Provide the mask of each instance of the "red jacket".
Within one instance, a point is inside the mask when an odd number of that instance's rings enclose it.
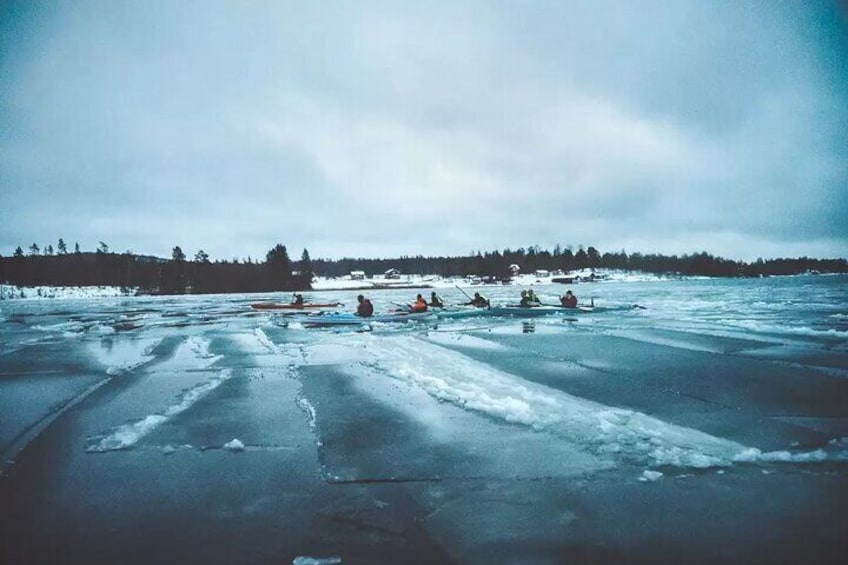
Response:
[[[370,300],[366,298],[359,302],[357,309],[357,315],[364,317],[369,317],[373,315],[374,308]]]

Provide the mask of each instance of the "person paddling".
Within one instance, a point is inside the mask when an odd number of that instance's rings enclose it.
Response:
[[[532,289],[528,291],[522,290],[521,294],[520,307],[535,307],[541,305],[539,300],[534,291]]]
[[[488,299],[480,294],[479,292],[475,292],[473,297],[470,302],[466,303],[468,305],[472,305],[479,308],[485,307],[489,307],[490,303]]]
[[[427,303],[421,294],[418,294],[415,303],[412,304],[410,308],[410,312],[417,313],[426,312],[428,307]]]
[[[431,294],[431,299],[429,305],[431,307],[444,308],[444,303],[443,301],[434,290]]]
[[[374,309],[372,304],[370,300],[366,298],[362,295],[358,295],[357,299],[358,301],[358,305],[356,315],[363,317],[372,317]]]
[[[565,295],[561,297],[561,303],[564,308],[576,308],[578,303],[577,298],[572,292],[571,290],[568,290]]]

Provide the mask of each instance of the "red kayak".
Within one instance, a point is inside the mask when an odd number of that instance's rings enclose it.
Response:
[[[251,308],[259,310],[296,310],[320,308],[336,308],[342,304],[337,302],[335,303],[306,303],[302,304],[284,303],[257,303],[251,304]]]

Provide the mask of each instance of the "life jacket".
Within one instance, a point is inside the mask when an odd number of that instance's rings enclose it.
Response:
[[[567,308],[576,308],[577,306],[577,297],[573,295],[570,295],[572,296],[567,297],[562,300],[562,305]]]
[[[422,298],[417,300],[411,307],[411,312],[427,312],[427,305],[426,301]]]

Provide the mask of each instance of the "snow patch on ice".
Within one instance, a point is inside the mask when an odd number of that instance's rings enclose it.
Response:
[[[254,333],[260,345],[266,349],[271,353],[278,353],[279,349],[261,328],[255,328]]]
[[[508,348],[501,344],[482,338],[457,332],[430,332],[427,336],[428,341],[439,345],[454,346],[488,350],[504,350]]]
[[[656,471],[649,470],[645,470],[640,477],[639,480],[643,482],[654,482],[663,477],[663,473]]]
[[[251,333],[239,333],[233,334],[232,338],[236,341],[240,349],[246,353],[257,355],[273,355],[286,354],[287,352],[283,347],[279,346],[272,341],[261,327],[255,327]]]
[[[209,358],[214,356],[209,351],[210,340],[198,336],[190,336],[186,341],[187,345],[197,358]]]
[[[297,556],[292,563],[294,565],[337,565],[342,563],[341,557],[334,557],[318,558],[306,556]]]
[[[105,452],[131,448],[139,441],[165,422],[188,409],[198,401],[232,376],[232,370],[226,369],[214,377],[182,394],[178,402],[170,407],[162,414],[149,415],[139,421],[122,425],[110,434],[92,438],[86,448],[86,452]]]
[[[107,338],[107,341],[94,342],[89,345],[88,349],[105,368],[107,375],[117,375],[131,370],[140,366],[154,358],[153,351],[162,342],[162,338],[135,340],[124,340]]]
[[[848,338],[848,330],[840,330],[832,328],[824,330],[820,330],[804,326],[799,326],[775,325],[749,320],[738,320],[722,319],[719,323],[759,333],[783,335],[783,334],[808,337],[825,337]]]
[[[223,449],[233,452],[241,452],[245,450],[245,446],[243,442],[236,438],[227,443],[223,445]]]
[[[181,342],[168,362],[168,366],[171,370],[186,369],[207,369],[223,357],[222,355],[217,355],[213,354],[209,351],[210,341],[208,338],[197,335],[191,335]]]
[[[333,365],[358,361],[362,361],[368,359],[367,352],[360,347],[352,346],[350,344],[327,340],[325,342],[313,344],[305,348],[302,353],[301,364],[310,366],[325,365]]]
[[[764,452],[755,448],[750,448],[745,450],[734,458],[734,462],[753,463],[762,462],[809,463],[840,461],[848,461],[848,451],[845,450],[845,446],[838,443],[831,443],[827,448],[823,448],[806,451],[791,451],[785,450],[768,452]]]
[[[308,422],[309,427],[314,431],[316,428],[316,411],[313,405],[305,397],[301,397],[296,400],[298,406],[304,411],[307,416]]]

